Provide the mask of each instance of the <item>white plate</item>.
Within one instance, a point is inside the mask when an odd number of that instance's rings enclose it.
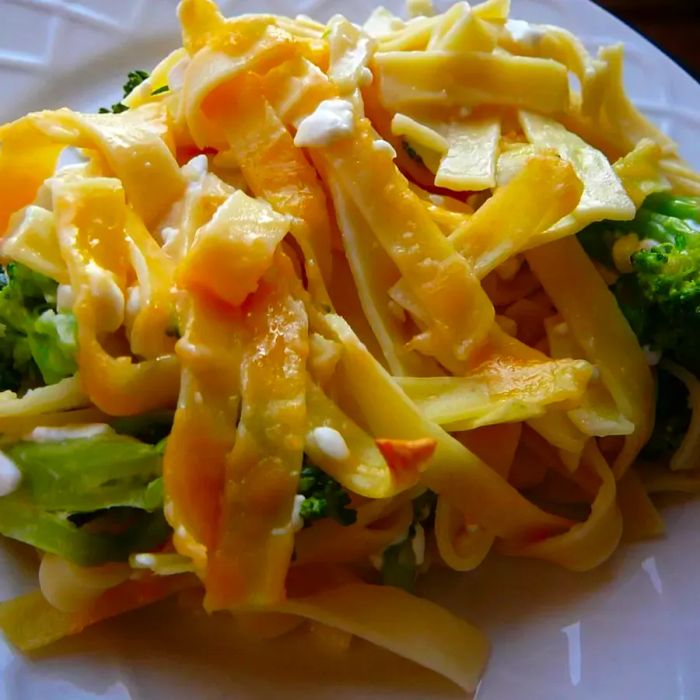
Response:
[[[654,542],[623,547],[611,561],[593,573],[571,574],[540,563],[493,559],[471,576],[433,577],[425,583],[424,590],[487,629],[495,650],[478,700],[694,700],[700,697],[700,558],[698,554],[700,503],[686,503],[667,508],[668,538]],[[18,656],[0,640],[0,700],[170,699],[181,700],[300,698],[307,700],[457,698],[464,695],[434,675],[361,643],[354,643],[348,657],[330,658],[292,638],[263,645],[235,638],[225,617],[209,620],[202,615],[169,608],[139,612],[92,630],[33,660]],[[90,109],[116,101],[127,69],[149,67],[178,42],[173,0],[0,0],[0,121],[10,120],[29,110],[65,105]],[[634,99],[680,144],[687,159],[700,169],[700,86],[661,52],[624,25],[587,0],[514,0],[513,16],[539,22],[556,23],[574,30],[589,47],[623,40],[627,46],[627,84]],[[374,3],[369,0],[242,0],[221,3],[230,12],[265,11],[308,14],[323,19],[341,11],[357,20],[367,15]],[[16,547],[0,549],[0,600],[36,585],[32,565],[20,556]],[[399,11],[400,1],[384,0],[383,5]]]

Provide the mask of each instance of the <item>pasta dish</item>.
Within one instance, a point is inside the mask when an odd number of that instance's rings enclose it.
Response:
[[[337,14],[325,25],[305,16],[245,15],[224,19],[212,0],[181,0],[182,44],[149,72],[131,71],[121,101],[92,114],[63,109],[31,113],[0,128],[0,534],[34,548],[40,559],[37,591],[0,604],[0,628],[15,647],[31,652],[103,620],[174,595],[197,595],[206,612],[228,610],[236,622],[267,637],[297,629],[345,648],[355,636],[386,648],[474,691],[487,663],[489,643],[479,629],[418,594],[421,575],[438,567],[469,573],[492,554],[544,560],[576,572],[592,569],[613,555],[622,537],[647,538],[664,532],[655,493],[700,490],[700,177],[681,158],[673,141],[643,117],[623,90],[623,46],[604,46],[594,57],[569,30],[509,18],[509,0],[458,3],[439,14],[428,0],[409,0],[407,20],[379,8],[360,26]]]

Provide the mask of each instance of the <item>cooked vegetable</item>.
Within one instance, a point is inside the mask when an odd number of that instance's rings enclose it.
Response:
[[[680,219],[691,220],[700,223],[700,197],[680,196],[676,196],[666,193],[656,193],[649,196],[644,202],[644,206],[659,214]]]
[[[32,545],[44,551],[52,552],[78,564],[88,566],[110,561],[125,561],[131,552],[146,551],[163,543],[170,532],[163,516],[162,456],[159,448],[125,436],[107,434],[85,439],[66,440],[59,442],[20,442],[5,447],[4,452],[23,475],[19,490],[0,499],[0,531],[3,535]]]
[[[425,492],[413,500],[413,507],[414,519],[408,531],[405,539],[387,548],[382,555],[382,564],[381,571],[383,584],[399,587],[409,592],[415,592],[415,584],[417,576],[417,568],[424,562],[417,560],[416,551],[425,548],[423,527],[432,524],[437,498],[436,494],[430,490],[426,490]],[[416,546],[416,537],[423,540],[420,545]]]
[[[657,398],[654,431],[643,452],[644,457],[652,460],[668,456],[676,451],[682,442],[690,424],[691,414],[688,399],[688,391],[685,385],[669,372],[660,368],[657,373]]]
[[[123,86],[123,98],[127,97],[132,91],[148,78],[150,74],[146,71],[138,69],[127,73],[127,79]],[[98,113],[120,113],[129,109],[122,101],[114,104],[109,108],[100,108]],[[168,89],[166,85],[151,94],[157,94]]]
[[[162,506],[162,487],[152,485],[162,473],[162,458],[156,447],[126,436],[107,434],[84,439],[71,439],[58,442],[19,442],[3,449],[5,453],[22,472],[22,486],[33,504],[46,510],[66,512],[89,512],[116,506],[126,506],[152,511]]]
[[[408,537],[400,542],[387,548],[382,555],[382,566],[381,571],[383,584],[398,587],[410,592],[415,592],[416,568],[416,559],[412,545],[412,536],[410,532]]]
[[[18,263],[9,263],[0,274],[0,390],[20,391],[45,384],[53,384],[66,377],[73,375],[77,368],[75,357],[77,346],[75,317],[70,313],[57,313],[55,309],[57,283],[50,279]]]
[[[140,415],[115,418],[109,423],[118,434],[128,435],[141,441],[153,445],[159,444],[171,433],[174,415],[172,411],[164,410],[145,413]]]
[[[300,507],[300,515],[306,524],[326,517],[332,518],[342,525],[351,525],[356,521],[357,515],[356,510],[347,507],[350,503],[350,497],[340,484],[320,469],[312,465],[306,461],[301,471],[298,489],[298,493],[306,497]]]
[[[53,553],[82,566],[95,566],[108,562],[127,561],[130,553],[148,551],[163,544],[170,535],[170,530],[161,511],[149,512],[133,509],[112,509],[86,524],[76,525],[65,514],[43,511],[14,493],[2,499],[0,510],[0,533],[7,537],[29,544],[43,551]]]
[[[614,245],[623,237],[633,232],[639,240],[629,258],[630,271],[620,276],[613,289],[621,307],[642,345],[669,355],[679,363],[695,373],[700,372],[700,243],[700,197],[676,197],[663,193],[657,193],[647,198],[632,222],[603,222],[587,228],[579,236],[589,255],[608,265],[612,265]]]

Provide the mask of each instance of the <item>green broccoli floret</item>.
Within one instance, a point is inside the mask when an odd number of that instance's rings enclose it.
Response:
[[[300,516],[307,524],[328,516],[344,526],[352,525],[357,520],[357,511],[348,507],[351,501],[350,496],[340,484],[319,468],[309,463],[305,456],[297,492],[305,497],[300,509]]]
[[[123,86],[124,97],[127,97],[130,93],[150,76],[149,72],[138,69],[137,70],[131,71],[127,74],[127,79]]]
[[[57,284],[56,282],[17,263],[9,263],[0,274],[0,390],[22,391],[39,385],[55,383],[61,379],[74,374],[77,368],[75,358],[77,347],[75,317],[69,313],[57,313],[55,309]]]
[[[640,291],[646,303],[647,313],[643,328],[642,342],[673,356],[678,362],[696,374],[700,372],[700,241],[691,240],[691,245],[683,247],[667,243],[633,254],[632,261]]]
[[[664,193],[657,193],[646,199],[633,221],[627,222],[599,222],[579,233],[579,238],[590,256],[608,265],[612,264],[612,249],[619,236],[634,232],[644,244],[631,256],[632,272],[620,276],[613,289],[619,304],[642,345],[661,351],[695,373],[700,373],[700,198],[674,196]]]
[[[590,256],[608,266],[613,266],[612,250],[618,238],[629,233],[635,233],[642,243],[630,260],[633,271],[621,275],[612,288],[621,309],[642,345],[662,353],[696,374],[700,374],[700,197],[674,196],[667,193],[656,193],[646,199],[631,222],[599,222],[588,227],[579,234],[579,239]],[[657,372],[657,401],[654,431],[642,453],[647,459],[656,459],[671,454],[679,447],[690,422],[687,388],[672,375],[660,368]]]
[[[137,70],[131,71],[127,75],[127,79],[123,86],[123,98],[125,98],[137,87],[148,78],[150,74],[146,71],[138,69]],[[105,108],[103,107],[98,110],[100,114],[109,113],[120,113],[128,110],[128,107],[120,101],[120,102],[114,104],[109,108]],[[159,91],[163,91],[162,87]]]

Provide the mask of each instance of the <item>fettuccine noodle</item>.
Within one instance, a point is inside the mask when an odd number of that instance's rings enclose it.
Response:
[[[302,16],[248,15],[224,19],[212,0],[181,0],[182,47],[170,54],[111,113],[81,114],[68,109],[33,113],[0,128],[0,251],[4,263],[20,265],[59,284],[50,314],[70,314],[75,328],[73,367],[52,381],[0,392],[0,427],[10,478],[0,477],[0,531],[41,548],[41,533],[9,522],[30,501],[44,527],[61,527],[42,565],[42,592],[0,606],[0,625],[19,648],[34,649],[104,619],[190,587],[203,589],[205,609],[232,611],[247,628],[272,637],[309,621],[322,639],[335,627],[344,647],[355,635],[426,666],[472,693],[485,667],[489,645],[482,633],[442,608],[396,587],[435,566],[472,571],[493,551],[544,560],[574,571],[589,570],[612,555],[623,533],[652,537],[664,528],[648,494],[661,490],[699,490],[700,385],[692,373],[668,360],[664,367],[689,389],[693,414],[687,436],[670,462],[671,472],[635,464],[654,427],[655,372],[602,274],[574,235],[601,219],[628,226],[647,196],[660,191],[698,194],[698,177],[679,159],[674,143],[643,118],[623,92],[621,47],[608,47],[592,58],[576,37],[561,28],[510,21],[508,0],[458,4],[439,15],[429,2],[412,3],[426,12],[404,21],[379,7],[362,27],[338,15],[324,25]],[[161,520],[162,538],[120,541],[119,555],[109,556],[110,538],[92,531],[41,501],[38,471],[23,472],[26,445],[120,440],[120,427],[157,411],[168,416],[167,440],[132,464],[155,460],[156,472],[98,482],[108,495],[87,513],[127,507]],[[61,169],[58,158],[67,147],[79,149],[85,163]],[[85,601],[62,594],[80,579]],[[117,577],[87,585],[101,566]],[[76,488],[71,504],[89,495]]]

